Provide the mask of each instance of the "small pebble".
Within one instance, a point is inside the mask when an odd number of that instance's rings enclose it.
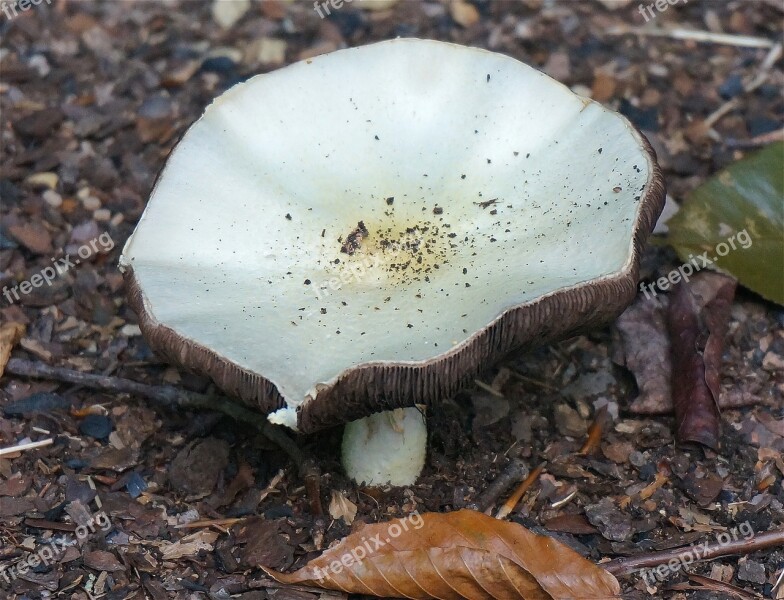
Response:
[[[93,217],[95,221],[102,222],[106,222],[110,220],[112,215],[110,210],[105,208],[101,208],[93,212]]]
[[[718,91],[722,98],[726,99],[730,99],[738,95],[743,92],[743,83],[739,74],[732,74],[719,86]]]
[[[629,462],[634,466],[639,468],[646,464],[646,460],[644,456],[641,452],[637,451],[632,451],[629,455]]]
[[[558,404],[555,408],[554,413],[555,423],[557,428],[561,435],[578,438],[585,435],[588,426],[586,421],[582,418],[576,410],[566,404]]]
[[[84,208],[90,211],[94,211],[101,208],[101,204],[100,200],[96,197],[92,196],[88,196],[88,197],[82,200],[82,205],[83,203]]]
[[[259,63],[266,65],[280,65],[285,62],[285,58],[287,46],[287,42],[279,39],[265,37],[259,40],[256,58]]]
[[[139,336],[141,335],[141,331],[138,325],[132,324],[127,324],[122,327],[120,331],[123,336],[130,337]]]
[[[56,188],[59,181],[59,178],[57,174],[52,172],[41,172],[39,173],[35,173],[27,177],[24,182],[27,185],[38,188],[42,187],[52,189]]]
[[[125,486],[130,496],[134,499],[141,495],[141,493],[147,489],[147,484],[137,472],[132,472],[128,478]]]
[[[63,202],[62,196],[58,193],[52,189],[48,189],[43,192],[42,196],[44,200],[50,207],[57,208],[61,206]]]
[[[91,415],[86,416],[79,425],[79,430],[81,434],[97,439],[102,440],[107,439],[112,430],[112,422],[108,417],[101,415]]]
[[[741,558],[738,563],[738,571],[737,576],[739,580],[746,581],[762,585],[766,582],[766,572],[763,564],[761,563],[744,558]]]

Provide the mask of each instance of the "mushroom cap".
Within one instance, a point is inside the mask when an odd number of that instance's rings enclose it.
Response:
[[[432,40],[399,39],[318,56],[238,84],[215,100],[175,147],[155,186],[146,209],[121,258],[131,302],[149,344],[178,364],[209,375],[219,387],[268,413],[271,421],[309,432],[393,408],[433,403],[450,395],[483,368],[516,348],[547,343],[612,320],[630,303],[636,292],[640,251],[663,206],[664,184],[649,143],[627,120],[511,57]]]

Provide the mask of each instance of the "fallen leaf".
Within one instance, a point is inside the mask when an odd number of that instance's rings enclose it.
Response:
[[[0,325],[0,377],[2,377],[5,368],[10,358],[12,349],[21,339],[25,331],[25,327],[22,323],[11,322]]]
[[[574,534],[593,534],[598,533],[598,529],[589,523],[587,519],[584,515],[572,514],[563,514],[547,519],[543,524],[544,528],[551,531]]]
[[[169,470],[169,479],[173,488],[179,492],[185,493],[191,498],[201,498],[211,493],[214,488],[221,473],[227,465],[230,451],[229,446],[225,441],[210,437],[192,443],[180,450],[173,460]]]
[[[32,501],[28,498],[0,497],[0,517],[5,517],[16,516],[33,510],[34,508]]]
[[[26,493],[32,485],[32,476],[25,476],[19,473],[15,473],[12,477],[4,481],[0,481],[0,496],[6,496],[19,497]]]
[[[280,582],[289,584],[300,583],[322,588],[394,598],[404,597],[417,600],[460,600],[467,598],[546,600],[608,599],[619,597],[620,587],[615,577],[552,538],[535,534],[516,524],[495,519],[475,511],[463,510],[447,514],[427,513],[363,527],[294,573],[285,574],[265,569],[268,575]]]
[[[187,556],[193,556],[204,550],[209,552],[213,550],[213,545],[219,535],[216,531],[203,530],[184,537],[180,540],[174,543],[165,541],[156,543],[160,550],[163,560],[175,560]]]
[[[498,422],[506,417],[510,411],[510,405],[508,399],[497,397],[482,391],[480,391],[472,395],[472,400],[475,413],[473,421],[473,426],[474,430],[483,428]]]
[[[781,202],[784,192],[784,178],[781,167],[784,156],[784,143],[778,142],[731,165],[697,188],[683,203],[681,209],[668,223],[670,231],[669,241],[686,263],[703,254],[719,269],[731,273],[743,285],[772,301],[784,305],[784,237],[781,233],[784,228],[784,213]]]
[[[756,414],[757,419],[771,432],[781,437],[784,437],[784,419],[780,419],[778,420],[768,413],[762,411]]]
[[[717,450],[719,445],[720,414],[719,403],[720,375],[719,370],[736,282],[732,278],[718,274],[705,272],[698,275],[689,283],[681,282],[674,287],[668,311],[668,326],[671,342],[673,404],[676,418],[676,437],[680,443],[697,442]]]
[[[239,558],[242,565],[252,568],[256,567],[280,569],[289,567],[293,562],[294,548],[288,541],[281,531],[281,523],[277,521],[268,521],[259,517],[245,522],[235,527],[236,543],[241,544],[246,544],[240,552]]]
[[[113,553],[107,551],[97,550],[85,553],[83,558],[84,564],[87,567],[95,570],[112,572],[125,570],[125,568],[118,560]]]
[[[632,402],[631,411],[646,414],[659,414],[672,411],[670,345],[667,335],[662,301],[658,298],[646,298],[639,295],[636,300],[618,319],[615,324],[617,337],[615,361],[626,366],[634,375],[639,391],[638,397]]]
[[[347,525],[351,525],[356,517],[357,511],[357,505],[350,501],[342,491],[332,490],[331,495],[331,499],[329,507],[329,512],[331,517],[336,520],[342,518]]]
[[[25,223],[18,223],[8,227],[8,234],[25,247],[31,252],[35,254],[50,254],[53,252],[51,235],[44,225],[39,222],[29,222]]]
[[[587,506],[585,511],[588,521],[593,525],[597,527],[603,537],[612,541],[623,542],[629,540],[635,532],[629,515],[622,511],[610,497],[604,497],[598,503]]]

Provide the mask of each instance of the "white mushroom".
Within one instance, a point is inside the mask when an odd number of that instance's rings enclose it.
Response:
[[[556,339],[614,318],[634,297],[640,249],[660,211],[665,191],[650,145],[623,117],[577,95],[538,71],[504,55],[433,41],[400,39],[315,57],[237,85],[214,101],[173,151],[121,260],[142,329],[151,344],[178,363],[209,374],[223,389],[259,407],[274,422],[307,432],[400,407],[434,403],[456,391],[480,369],[515,348]],[[349,426],[344,449],[362,454],[344,459],[346,465],[372,461],[373,483],[411,483],[421,467],[425,434],[409,435],[401,445],[417,444],[415,470],[398,477],[400,447],[354,442],[390,418]],[[408,410],[404,429],[422,418]],[[397,463],[388,468],[380,464],[386,457]]]

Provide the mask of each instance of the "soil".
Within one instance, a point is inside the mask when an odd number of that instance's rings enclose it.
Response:
[[[347,481],[339,464],[340,428],[296,440],[303,450],[318,459],[322,505],[356,506],[356,517],[315,519],[304,481],[287,455],[248,424],[211,411],[160,410],[139,397],[6,374],[0,383],[0,448],[52,438],[51,445],[0,456],[0,596],[4,598],[305,599],[348,597],[274,584],[258,567],[294,570],[360,525],[420,511],[448,512],[471,505],[514,458],[546,469],[507,518],[562,541],[593,561],[780,529],[784,524],[784,310],[739,287],[733,306],[722,366],[722,394],[738,400],[723,411],[720,451],[676,445],[672,415],[645,416],[631,410],[638,393],[633,375],[618,361],[619,333],[613,326],[514,356],[429,413],[429,455],[419,483],[404,489],[366,489]],[[126,300],[116,259],[142,213],[156,175],[180,136],[218,94],[253,75],[331,50],[401,36],[429,38],[488,48],[517,58],[629,117],[657,150],[673,207],[706,178],[765,142],[782,128],[784,74],[777,60],[756,90],[744,93],[743,82],[760,74],[768,47],[750,47],[743,37],[781,40],[782,4],[777,0],[671,2],[661,11],[624,0],[578,0],[346,2],[322,20],[311,2],[253,1],[233,25],[228,22],[244,1],[89,2],[50,0],[0,15],[0,106],[2,110],[0,286],[15,287],[70,255],[80,259],[46,284],[0,300],[1,324],[20,323],[27,328],[11,357],[208,393],[210,381],[173,367],[148,349]],[[627,598],[701,598],[784,597],[774,586],[784,570],[784,549],[776,548],[689,565],[686,570],[746,591],[672,589],[689,580],[681,569],[661,582],[637,573],[621,579]],[[628,30],[642,26],[729,33],[737,43],[718,43],[639,35]],[[651,282],[679,264],[661,235],[644,256],[641,276]],[[578,455],[598,407],[610,415],[596,454]]]

